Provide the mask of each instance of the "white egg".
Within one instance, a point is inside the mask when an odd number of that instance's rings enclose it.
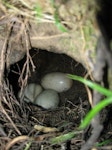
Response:
[[[59,72],[54,72],[52,73],[47,74],[42,78],[41,82],[41,86],[42,84],[43,88],[48,89],[52,89],[58,92],[62,92],[66,91],[71,88],[71,87],[73,83],[73,81],[66,76],[67,74]]]
[[[39,84],[31,83],[27,85],[24,90],[22,94],[23,100],[27,102],[31,102],[34,103],[35,98],[42,92],[42,88]]]
[[[44,91],[38,95],[36,99],[35,100],[35,104],[37,104],[37,105],[42,107],[46,109],[53,109],[57,107],[58,107],[59,101],[59,97],[57,92],[53,90],[46,90]]]

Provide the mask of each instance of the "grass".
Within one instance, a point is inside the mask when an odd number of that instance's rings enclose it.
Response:
[[[51,0],[51,3],[54,9],[55,9],[54,16],[55,24],[59,30],[63,32],[67,32],[67,30],[61,23],[60,19],[59,18],[58,9],[55,4],[54,0]]]
[[[109,90],[101,86],[100,85],[93,82],[89,80],[83,78],[79,76],[68,74],[67,76],[72,79],[75,80],[79,81],[88,86],[93,90],[95,90],[102,94],[106,96],[106,98],[100,101],[95,107],[91,109],[80,124],[78,128],[76,129],[79,131],[74,131],[66,134],[64,135],[59,136],[51,139],[51,143],[54,144],[61,142],[63,142],[67,140],[69,140],[75,136],[75,135],[79,134],[81,130],[85,129],[90,123],[92,119],[92,117],[93,119],[98,112],[99,112],[105,107],[112,103],[112,91]],[[102,144],[98,143],[97,146],[101,145]],[[104,144],[108,143],[104,141],[103,144]],[[109,140],[108,140],[109,142],[111,141]]]
[[[97,91],[105,96],[106,96],[106,98],[102,100],[100,100],[102,101],[98,103],[95,107],[90,110],[82,122],[79,127],[79,129],[83,129],[87,127],[90,123],[92,119],[92,117],[93,119],[95,115],[99,112],[105,107],[112,103],[112,91],[109,90],[93,82],[83,78],[79,76],[74,75],[70,75],[69,73],[68,77],[74,80],[80,81],[81,82],[85,84],[91,88],[92,89]]]

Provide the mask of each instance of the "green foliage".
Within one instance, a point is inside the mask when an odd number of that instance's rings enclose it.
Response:
[[[90,110],[81,123],[78,129],[79,131],[85,128],[90,124],[91,120],[95,117],[97,113],[101,111],[103,108],[112,103],[112,92],[109,90],[89,80],[83,78],[79,76],[68,74],[67,76],[72,79],[75,80],[82,82],[82,83],[87,85],[88,86],[92,89],[97,91],[106,96],[106,98],[102,100],[93,108]],[[57,137],[52,139],[51,138],[51,143],[54,144],[56,144],[60,142],[65,142],[63,141],[69,140],[79,133],[79,132],[74,131],[69,133],[68,133]],[[110,141],[105,141],[102,143],[97,144],[97,146],[103,145],[104,144],[108,144],[106,143],[111,141],[109,140]]]
[[[87,127],[92,119],[93,118],[95,117],[97,113],[101,111],[103,108],[112,103],[112,92],[109,90],[95,83],[93,83],[93,82],[83,78],[75,75],[70,75],[69,73],[68,77],[74,80],[76,80],[81,82],[85,84],[94,90],[95,90],[108,97],[106,98],[100,102],[93,108],[91,109],[82,122],[79,127],[79,129],[83,129]]]
[[[92,119],[93,118],[95,117],[97,113],[101,111],[103,108],[112,103],[112,96],[110,97],[109,97],[105,99],[98,103],[95,107],[91,109],[84,119],[80,126],[79,125],[79,129],[83,129],[87,127]]]
[[[61,143],[65,141],[69,140],[75,136],[76,132],[74,131],[72,132],[70,132],[66,134],[62,135],[59,136],[51,139],[51,142],[54,146],[54,144]]]
[[[59,19],[59,17],[57,11],[55,11],[54,17],[56,26],[59,27],[57,28],[63,32],[67,32],[67,30],[61,23]]]
[[[58,9],[55,5],[55,4],[54,0],[51,0],[51,3],[53,7],[55,10],[54,14],[55,24],[58,28],[60,30],[63,32],[67,32],[67,29],[61,24],[58,13]]]
[[[76,80],[82,82],[82,83],[87,85],[88,86],[92,89],[97,91],[102,94],[106,96],[112,96],[112,91],[109,90],[97,84],[92,82],[92,81],[85,79],[79,76],[69,74],[68,77],[74,80]]]
[[[26,146],[24,150],[30,150],[31,144],[32,144],[32,140],[30,141],[26,144]]]
[[[109,140],[105,140],[102,142],[97,143],[96,146],[99,147],[104,146],[111,143],[112,141],[112,139],[107,139]]]
[[[42,12],[43,14],[41,6],[39,4],[35,6],[34,9],[36,13],[36,16],[40,18],[42,17]]]

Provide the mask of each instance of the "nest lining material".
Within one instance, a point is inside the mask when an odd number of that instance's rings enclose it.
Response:
[[[30,51],[29,55],[26,54],[25,58],[18,63],[15,64],[11,66],[10,71],[8,74],[8,78],[6,78],[3,81],[1,105],[1,120],[0,122],[3,124],[1,129],[3,133],[2,132],[2,136],[7,136],[11,130],[11,135],[8,137],[10,138],[3,142],[5,142],[9,144],[7,148],[9,145],[13,147],[10,142],[10,139],[15,137],[16,136],[19,138],[18,136],[28,135],[28,133],[30,138],[30,131],[34,137],[34,133],[31,132],[35,129],[32,128],[37,124],[39,124],[47,126],[61,128],[62,132],[63,130],[64,132],[65,128],[61,127],[66,121],[66,130],[70,131],[78,125],[73,124],[74,120],[78,124],[79,124],[81,117],[80,111],[82,111],[80,107],[80,102],[77,103],[77,106],[71,102],[68,101],[66,106],[64,105],[60,107],[57,110],[53,111],[55,112],[42,110],[36,106],[29,104],[26,103],[20,100],[20,101],[17,100],[17,96],[14,92],[14,84],[18,84],[18,79],[21,79],[21,89],[23,89],[25,84],[27,84],[27,82],[35,82],[35,77],[37,74],[39,70],[41,75],[48,73],[46,72],[57,70],[55,71],[60,71],[64,70],[73,72],[74,67],[76,64],[75,73],[79,73],[79,70],[82,75],[86,74],[85,73],[85,70],[81,65],[78,70],[77,62],[65,55],[61,54],[57,54],[41,50],[39,51],[35,49],[36,50]],[[37,72],[33,72],[31,68],[32,68],[32,64],[27,64],[29,63],[28,59],[30,55],[31,58],[33,63],[33,65],[37,67]],[[61,98],[64,100],[69,93],[71,100],[74,92],[73,91],[70,95],[69,91],[65,97],[64,99],[64,93],[62,93]],[[82,93],[82,99],[80,94],[80,99],[81,101],[85,100],[85,92],[84,95]],[[13,83],[13,78],[17,75],[18,77],[15,83]],[[47,61],[49,65],[45,66],[45,64],[47,63],[43,62],[47,56]],[[81,107],[87,107],[88,100],[86,104],[84,101],[84,105]],[[18,67],[20,72],[17,72],[16,68],[14,71],[14,67]],[[25,140],[29,140],[28,136],[24,136],[28,138],[25,138]],[[4,144],[1,143],[1,147],[4,147]],[[76,96],[79,101],[78,97],[78,92]],[[22,71],[20,71],[21,69],[21,64],[22,66]],[[9,73],[12,71],[13,75]],[[30,73],[30,79],[29,77],[28,79],[29,75]],[[71,90],[74,91],[74,88]],[[24,142],[24,137],[22,140],[23,140]],[[71,68],[70,66],[71,63]],[[41,140],[40,143],[42,142]],[[38,141],[37,144],[38,146]]]

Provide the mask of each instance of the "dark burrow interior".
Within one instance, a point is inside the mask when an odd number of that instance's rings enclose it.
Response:
[[[89,104],[87,92],[85,86],[81,83],[77,81],[74,80],[73,83],[72,87],[67,91],[66,92],[58,93],[59,94],[60,104],[59,102],[59,107],[53,110],[46,110],[31,103],[27,103],[18,98],[18,93],[22,87],[22,83],[20,82],[20,78],[23,68],[25,68],[25,64],[27,60],[27,55],[25,55],[23,59],[18,62],[10,66],[10,72],[8,73],[8,77],[9,83],[12,87],[15,96],[17,101],[21,104],[22,112],[21,111],[17,106],[16,109],[18,110],[16,110],[18,117],[22,116],[26,116],[26,118],[22,118],[20,119],[22,123],[25,127],[25,124],[28,128],[21,132],[25,133],[23,134],[28,134],[31,129],[33,124],[34,125],[39,122],[43,125],[51,126],[53,127],[57,127],[64,122],[68,122],[69,125],[67,130],[71,131],[73,127],[77,127],[80,123],[81,119],[88,111],[90,107],[90,104]],[[45,50],[40,50],[32,48],[29,52],[32,60],[35,66],[35,71],[32,70],[32,67],[31,62],[29,66],[30,74],[27,84],[32,83],[36,83],[40,84],[42,78],[45,74],[53,72],[61,72],[66,73],[73,74],[84,77],[87,73],[85,68],[79,63],[70,57],[64,54],[59,54],[51,52],[49,52]],[[25,77],[26,76],[25,71],[23,77]],[[24,78],[22,81],[23,82]]]
[[[36,83],[40,84],[42,78],[45,74],[53,72],[61,72],[65,73],[78,75],[84,77],[86,73],[86,69],[79,63],[74,60],[68,56],[64,54],[59,54],[51,52],[45,51],[47,50],[41,50],[34,49],[30,50],[30,55],[35,66],[35,71],[32,70],[31,62],[30,65],[30,75],[28,79],[28,83]],[[60,105],[62,106],[66,106],[68,107],[72,105],[72,103],[74,104],[76,104],[83,100],[87,100],[87,93],[85,88],[84,85],[79,82],[75,81],[73,81],[73,84],[71,88],[67,91],[59,94],[61,102]],[[21,73],[27,58],[25,55],[24,58],[18,62],[14,64],[10,67],[10,71],[8,75],[9,82],[13,89],[16,97],[18,96],[18,92],[21,88],[20,78]],[[69,102],[73,102],[71,103]],[[25,74],[24,75],[25,77]]]
[[[39,107],[38,106],[31,103],[23,102],[20,106],[20,108],[14,104],[13,107],[15,107],[13,114],[15,113],[15,114],[12,118],[19,129],[22,133],[22,134],[32,136],[32,135],[36,137],[39,134],[37,133],[42,134],[41,132],[36,132],[36,130],[34,130],[34,126],[38,124],[49,127],[55,127],[59,129],[62,133],[67,133],[73,130],[78,127],[81,121],[81,120],[89,110],[90,106],[87,93],[85,86],[81,83],[77,81],[74,80],[72,86],[69,90],[65,92],[59,93],[60,102],[59,107],[53,110],[46,110]],[[31,62],[29,65],[30,75],[29,75],[27,84],[32,83],[41,83],[41,80],[44,75],[48,73],[55,72],[61,72],[66,73],[73,74],[84,77],[87,73],[85,68],[79,63],[70,57],[64,54],[59,54],[42,50],[34,49],[34,48],[29,51],[32,60],[35,66],[35,71],[32,70],[32,67]],[[25,67],[28,57],[26,54],[23,59],[18,62],[10,66],[10,72],[8,73],[8,77],[9,83],[12,87],[16,99],[13,99],[21,104],[21,99],[18,98],[18,93],[21,89],[22,85],[20,78],[22,71]],[[32,149],[40,149],[39,143],[34,141],[31,147]],[[22,82],[23,81],[24,81],[25,76],[28,75],[24,70]],[[54,146],[53,145],[53,149],[60,149],[60,148],[59,144],[58,147]],[[10,128],[9,126],[6,128],[7,132],[11,129]],[[43,148],[47,149],[48,144],[45,143],[46,146]],[[79,149],[79,143],[75,149]],[[16,134],[13,129],[13,135],[15,135]],[[74,145],[70,145],[74,150]],[[38,148],[37,147],[38,144]]]

